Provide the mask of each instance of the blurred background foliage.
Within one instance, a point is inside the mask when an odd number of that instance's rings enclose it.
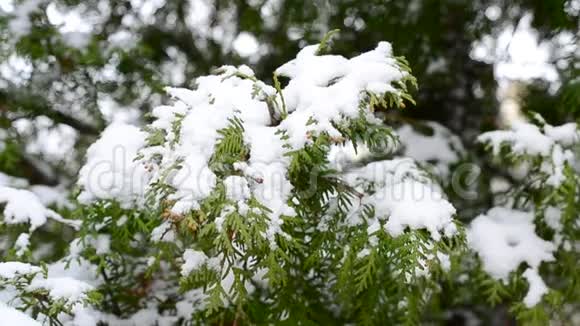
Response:
[[[344,0],[330,1],[308,0],[130,0],[3,0],[0,10],[0,170],[7,174],[27,178],[31,184],[48,184],[71,183],[87,147],[107,124],[115,120],[123,120],[138,124],[147,120],[145,112],[164,101],[164,85],[192,87],[195,78],[223,64],[248,64],[264,80],[269,81],[275,68],[294,57],[300,47],[317,42],[330,30],[338,28],[340,32],[334,37],[333,52],[347,56],[352,56],[372,48],[381,40],[392,42],[396,54],[407,58],[420,85],[415,95],[418,104],[384,116],[389,121],[433,120],[441,123],[460,136],[469,149],[478,132],[502,125],[501,104],[507,95],[517,97],[518,109],[540,111],[552,124],[577,119],[580,115],[579,51],[578,47],[580,2],[576,0],[452,0],[366,1]],[[521,78],[504,77],[498,67],[503,63],[509,63],[511,40],[525,23],[539,45],[551,52],[546,64],[552,67],[550,78],[543,78],[542,72]]]

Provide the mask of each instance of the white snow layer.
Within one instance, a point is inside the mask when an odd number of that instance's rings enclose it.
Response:
[[[20,311],[10,307],[1,302],[0,303],[0,320],[4,325],[25,326],[41,326],[41,323],[36,321],[27,315]]]
[[[573,166],[575,164],[573,151],[567,147],[580,143],[580,132],[576,123],[570,123],[559,126],[552,126],[546,123],[542,128],[530,123],[518,122],[512,125],[511,130],[503,130],[487,132],[478,137],[478,141],[489,144],[492,148],[494,155],[500,154],[502,148],[509,147],[512,152],[517,155],[522,155],[539,156],[543,158],[543,163],[540,169],[547,175],[546,184],[557,187],[564,181],[564,165],[567,163]]]
[[[11,279],[20,276],[39,273],[42,270],[38,267],[26,263],[18,262],[12,261],[14,262],[0,262],[0,277],[6,279]]]
[[[437,173],[445,179],[450,175],[450,165],[458,162],[462,157],[464,153],[464,148],[460,139],[449,130],[436,122],[426,121],[423,126],[429,128],[432,134],[427,134],[423,133],[409,125],[404,125],[397,130],[400,141],[403,146],[403,152],[404,156],[412,158],[419,162],[426,162],[434,164]]]
[[[11,18],[8,24],[8,28],[10,32],[15,38],[19,38],[29,33],[32,27],[32,24],[30,15],[35,12],[39,10],[41,5],[46,1],[42,0],[25,0],[17,6],[15,6],[15,10],[8,15],[12,17]]]
[[[533,268],[538,268],[542,261],[553,261],[553,253],[556,248],[553,244],[538,237],[535,232],[534,218],[533,213],[498,207],[494,207],[485,214],[479,216],[472,221],[467,232],[467,238],[470,246],[477,252],[483,263],[483,269],[496,279],[507,279],[510,272],[516,270],[522,262]]]
[[[526,306],[530,308],[534,306],[540,302],[543,295],[547,293],[548,289],[544,282],[539,274],[537,269],[528,268],[523,274],[529,284],[528,292],[524,298],[523,302]]]
[[[38,277],[33,279],[28,288],[32,290],[44,289],[48,291],[50,297],[54,300],[64,299],[68,303],[73,303],[77,301],[82,300],[86,297],[86,292],[92,290],[94,287],[84,282],[71,277],[56,277],[42,278]]]
[[[207,263],[208,258],[203,252],[191,249],[186,249],[183,255],[184,263],[181,267],[181,272],[182,276],[187,276],[193,271],[200,269],[203,265]]]
[[[0,203],[5,203],[3,214],[5,223],[10,224],[29,223],[31,232],[46,223],[48,218],[78,228],[80,222],[65,219],[52,210],[45,207],[37,195],[30,191],[0,186]]]
[[[468,245],[478,254],[483,264],[483,269],[494,278],[507,281],[509,274],[514,271],[523,263],[530,267],[522,275],[528,280],[529,286],[528,294],[524,297],[524,302],[529,308],[539,302],[543,294],[547,292],[547,288],[540,276],[538,270],[542,262],[554,261],[553,253],[556,249],[555,245],[538,237],[535,232],[534,218],[533,213],[521,211],[500,207],[494,207],[485,214],[479,216],[472,221],[467,232]]]
[[[310,132],[326,132],[331,136],[341,137],[341,134],[331,125],[342,117],[356,117],[359,113],[359,105],[362,92],[367,91],[379,94],[387,92],[397,93],[391,83],[403,79],[407,74],[398,68],[392,55],[391,45],[386,42],[380,42],[376,49],[362,54],[356,57],[349,59],[336,55],[327,55],[319,56],[315,55],[319,45],[307,46],[300,51],[295,59],[283,65],[276,70],[276,74],[292,78],[283,92],[288,112],[294,112],[281,122],[281,127],[288,131],[289,141],[293,148],[300,149],[308,140],[306,134]],[[310,124],[306,123],[312,118],[318,123]]]
[[[445,199],[440,188],[429,179],[416,165],[411,159],[406,158],[373,162],[362,168],[351,171],[346,176],[346,182],[355,187],[362,187],[371,184],[376,187],[375,194],[367,195],[362,198],[359,206],[353,207],[350,223],[354,225],[361,223],[358,211],[366,204],[370,204],[375,207],[378,218],[386,221],[384,228],[392,236],[398,236],[408,227],[412,229],[427,229],[434,240],[439,240],[442,233],[447,236],[452,236],[457,230],[452,218],[456,211],[454,207]]]
[[[125,207],[142,201],[148,176],[145,168],[142,163],[135,162],[137,151],[144,146],[147,134],[136,127],[121,123],[114,123],[105,129],[99,139],[88,148],[86,162],[79,172],[78,184],[82,187],[82,192],[77,199],[85,203],[98,199],[115,199]]]

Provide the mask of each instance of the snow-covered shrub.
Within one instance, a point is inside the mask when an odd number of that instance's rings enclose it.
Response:
[[[577,213],[580,208],[578,164],[578,146],[580,142],[580,132],[575,122],[553,127],[544,122],[541,116],[532,116],[533,123],[520,122],[513,125],[510,130],[492,131],[479,136],[478,141],[486,145],[495,158],[495,164],[504,164],[504,177],[510,178],[505,192],[499,193],[495,201],[497,206],[472,220],[467,233],[468,244],[481,260],[482,270],[492,278],[485,282],[486,291],[492,294],[489,301],[522,300],[520,293],[526,293],[523,302],[514,304],[512,309],[520,318],[540,324],[547,324],[551,317],[564,322],[571,318],[561,306],[562,302],[566,303],[567,313],[578,310],[577,304],[580,293],[579,276],[575,266],[580,256],[577,248],[580,226]],[[542,301],[550,305],[541,305]]]
[[[562,260],[576,259],[575,242],[578,177],[573,168],[574,154],[569,148],[579,141],[576,126],[518,125],[513,130],[488,133],[479,138],[512,162],[526,165],[530,182],[507,201],[476,218],[465,230],[455,218],[460,214],[444,193],[453,166],[465,158],[461,141],[439,125],[429,123],[434,139],[399,125],[400,135],[383,120],[385,111],[401,110],[413,102],[408,88],[416,84],[405,59],[393,56],[390,44],[382,41],[375,49],[350,59],[328,54],[325,42],[303,48],[294,59],[275,70],[272,86],[258,80],[248,66],[224,66],[196,80],[194,89],[166,88],[173,101],[152,111],[144,129],[120,123],[111,124],[88,150],[85,163],[79,174],[75,203],[48,201],[46,191],[29,191],[17,186],[0,187],[5,233],[1,250],[9,253],[0,265],[0,313],[15,323],[68,325],[307,324],[379,324],[442,321],[455,306],[449,295],[477,305],[479,297],[492,303],[514,302],[519,317],[529,321],[548,316],[544,301],[556,306],[559,297],[573,303],[577,294],[576,275]],[[417,151],[418,142],[430,148],[430,152]],[[427,163],[437,164],[435,173]]]
[[[416,318],[408,308],[420,309],[430,294],[419,292],[431,275],[449,268],[449,243],[458,231],[452,219],[455,210],[440,192],[440,188],[409,159],[399,158],[378,161],[337,171],[328,157],[332,151],[355,148],[382,155],[394,152],[397,144],[396,133],[375,116],[375,111],[399,108],[410,98],[406,89],[414,80],[403,59],[392,57],[390,44],[382,42],[376,49],[351,59],[333,55],[318,55],[323,48],[317,45],[305,47],[294,60],[276,69],[274,87],[256,79],[250,68],[223,66],[213,75],[197,78],[195,90],[168,88],[167,92],[175,99],[172,105],[155,108],[146,135],[130,126],[111,126],[89,150],[87,164],[81,172],[82,199],[116,199],[119,203],[157,212],[142,230],[144,247],[157,246],[153,251],[144,250],[130,261],[117,262],[127,268],[145,273],[164,296],[175,298],[178,317],[199,319],[263,322],[271,321],[384,320],[391,318]],[[90,176],[108,151],[116,146],[125,151],[112,159],[111,173]],[[290,79],[283,89],[278,80],[283,77]],[[116,229],[119,222],[114,214],[109,214]],[[159,292],[148,290],[144,296],[158,296]],[[305,307],[319,307],[315,313],[306,312]],[[132,224],[135,217],[128,217],[125,224]]]

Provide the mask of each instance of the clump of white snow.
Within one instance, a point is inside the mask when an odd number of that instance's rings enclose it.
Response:
[[[350,171],[345,178],[350,185],[360,188],[371,184],[376,188],[372,195],[366,195],[361,199],[360,206],[355,206],[351,223],[356,224],[361,222],[356,216],[363,205],[370,204],[375,208],[377,217],[382,220],[387,220],[383,227],[392,236],[400,236],[407,227],[413,230],[422,229],[428,230],[434,240],[439,240],[442,233],[446,236],[451,236],[457,232],[453,220],[456,211],[452,204],[446,200],[439,186],[432,182],[424,172],[409,158],[373,162],[361,168]]]
[[[14,177],[0,172],[0,186],[12,187],[17,188],[22,188],[28,186],[28,181],[25,179]],[[0,143],[0,150],[2,150],[2,143]]]
[[[20,275],[24,275],[35,274],[41,272],[41,268],[26,263],[18,262],[12,261],[14,262],[0,262],[0,278],[11,279]]]
[[[376,203],[377,210],[388,215],[388,219],[385,225],[386,231],[393,236],[397,236],[403,233],[404,229],[408,227],[411,229],[425,229],[429,231],[434,240],[439,240],[441,235],[440,232],[444,232],[446,236],[452,236],[456,230],[452,218],[456,211],[454,207],[444,197],[439,191],[431,186],[411,180],[405,180],[385,190],[386,196],[383,201]]]
[[[516,270],[523,263],[530,267],[522,274],[529,284],[529,290],[524,299],[526,306],[531,307],[537,304],[548,290],[538,271],[542,262],[554,261],[553,253],[557,247],[551,242],[541,239],[535,232],[534,218],[533,213],[499,207],[495,207],[472,221],[467,232],[468,245],[477,253],[483,264],[483,269],[494,278],[506,281],[510,273]]]
[[[152,230],[151,235],[151,240],[154,242],[161,242],[159,241],[171,242],[175,240],[176,235],[172,228],[172,223],[168,221],[165,221],[157,227]]]
[[[458,162],[462,157],[464,153],[464,148],[460,139],[449,130],[443,126],[435,122],[427,121],[424,127],[429,128],[432,133],[422,133],[420,129],[418,131],[409,125],[405,125],[397,129],[397,133],[400,141],[403,147],[403,152],[404,156],[412,158],[420,162],[426,162],[435,164],[436,171],[444,178],[448,177],[450,172],[449,169],[451,165]]]
[[[537,236],[535,232],[534,218],[533,213],[499,207],[494,207],[485,214],[479,216],[472,221],[467,232],[467,237],[469,245],[481,258],[484,270],[495,278],[506,280],[510,272],[515,271],[522,262],[531,267],[537,269],[543,261],[550,261],[554,259],[553,253],[556,248],[553,243],[544,240]]]
[[[287,131],[289,136],[289,143],[296,149],[302,148],[308,141],[307,134],[325,132],[332,137],[341,137],[340,132],[333,126],[333,122],[337,122],[344,117],[355,118],[359,113],[359,104],[366,91],[378,94],[382,94],[386,92],[398,94],[398,91],[390,83],[402,80],[408,74],[400,69],[392,55],[392,49],[390,44],[386,42],[380,42],[376,49],[362,54],[356,57],[349,59],[336,55],[316,55],[318,44],[305,47],[298,53],[295,59],[283,65],[276,70],[277,74],[291,79],[287,87],[282,90],[288,112],[293,112],[281,122],[281,127]],[[316,121],[309,125],[308,120]]]
[[[14,244],[15,249],[17,250],[16,253],[17,256],[22,256],[29,247],[30,243],[30,234],[26,233],[21,233],[18,237]]]
[[[533,307],[541,301],[542,296],[548,292],[548,289],[546,285],[539,274],[537,269],[529,268],[522,274],[528,282],[529,286],[528,292],[523,300],[524,304],[529,308]]]
[[[502,148],[508,147],[513,154],[520,155],[538,156],[542,158],[541,171],[547,175],[546,181],[548,185],[559,187],[564,180],[564,167],[566,163],[573,167],[575,163],[574,153],[568,148],[580,142],[580,133],[576,124],[572,123],[565,124],[561,126],[553,126],[546,124],[540,127],[530,123],[518,122],[512,125],[511,130],[503,130],[487,132],[478,137],[478,141],[490,145],[494,155],[500,154]]]
[[[63,299],[68,303],[72,303],[86,299],[86,292],[91,291],[94,287],[85,282],[69,277],[56,277],[42,278],[38,277],[33,279],[28,288],[31,291],[42,289],[47,290],[50,297],[55,300]]]
[[[501,130],[488,132],[483,134],[478,137],[478,141],[491,144],[494,154],[498,155],[503,145],[510,145],[512,151],[518,154],[541,155],[548,156],[554,143],[552,139],[542,133],[541,129],[537,126],[529,123],[517,122],[512,125],[511,130]]]
[[[39,198],[31,191],[0,186],[0,203],[5,203],[4,211],[3,214],[5,223],[9,224],[30,223],[30,230],[32,231],[46,223],[48,218],[71,226],[76,228],[80,225],[78,221],[67,220],[63,218],[58,214],[52,210],[45,207]]]
[[[148,172],[143,164],[135,161],[137,151],[144,146],[147,134],[135,126],[119,123],[114,123],[105,129],[98,140],[88,148],[86,164],[80,169],[78,183],[82,188],[82,192],[78,198],[81,202],[87,203],[99,199],[114,199],[126,207],[136,203],[142,203],[148,178]]]
[[[191,249],[186,249],[183,255],[184,262],[181,268],[181,273],[184,277],[188,275],[193,271],[199,270],[202,266],[206,264],[209,258],[203,252]]]
[[[61,186],[53,187],[42,185],[33,185],[30,187],[30,191],[37,195],[37,196],[43,205],[48,206],[53,205],[60,209],[61,208],[69,208],[73,207],[67,197],[68,195],[67,191]]]
[[[24,313],[20,311],[6,305],[0,301],[0,318],[2,322],[6,325],[29,326],[41,326],[41,323],[36,321]]]
[[[230,176],[224,179],[224,184],[226,188],[226,197],[231,200],[235,201],[248,199],[250,196],[250,192],[247,181],[244,177],[236,176]]]
[[[10,32],[14,37],[19,38],[29,33],[32,27],[32,24],[30,15],[39,10],[41,5],[46,1],[44,0],[24,0],[17,6],[15,6],[15,10],[13,12],[9,13],[10,19],[8,23],[8,28]]]
[[[575,144],[580,141],[580,132],[576,123],[568,123],[558,126],[544,125],[544,134],[554,141],[559,143],[565,146],[570,146]]]

